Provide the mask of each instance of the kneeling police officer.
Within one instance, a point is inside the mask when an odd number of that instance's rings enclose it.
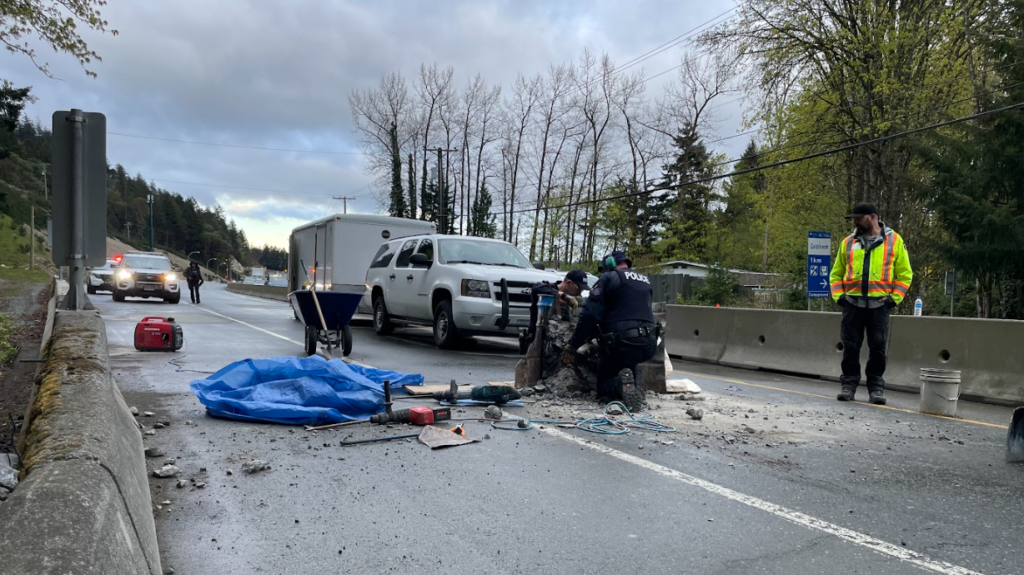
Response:
[[[661,326],[655,323],[652,307],[653,289],[648,277],[631,269],[632,263],[622,251],[614,251],[602,262],[608,270],[591,290],[566,354],[565,361],[572,362],[575,356],[574,350],[595,337],[600,337],[600,360],[597,381],[597,396],[606,400],[621,399],[630,411],[641,409],[645,398],[643,382],[638,379],[636,366],[655,357]]]

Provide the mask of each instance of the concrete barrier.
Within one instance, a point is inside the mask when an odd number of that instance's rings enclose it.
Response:
[[[140,431],[110,374],[104,324],[95,312],[60,312],[56,313],[52,333],[45,349],[45,362],[37,378],[37,391],[26,422],[21,482],[8,499],[0,516],[0,548],[4,549],[2,573],[65,574],[162,574]]]
[[[842,354],[839,314],[832,313],[681,306],[668,306],[668,331],[666,343],[669,354],[674,357],[737,367],[785,372],[838,381]],[[1024,405],[1024,355],[1018,349],[1024,339],[1024,321],[894,316],[890,328],[886,378],[887,388],[912,392],[920,390],[919,368],[953,369],[962,371],[962,398],[970,400],[1005,405]],[[861,368],[866,364],[868,350],[866,342],[862,349]]]
[[[726,351],[729,333],[736,310],[728,308],[717,308],[694,306],[668,305],[667,310],[667,330],[665,338],[666,349],[671,356],[693,361],[718,363]]]
[[[287,297],[289,292],[288,287],[249,285],[238,283],[227,283],[227,290],[231,292],[280,301],[288,301]]]
[[[725,352],[719,361],[721,365],[758,369],[766,369],[835,379],[839,378],[842,349],[840,341],[840,316],[834,313],[741,309],[736,309],[733,313]]]
[[[958,318],[895,316],[892,322],[890,333],[889,360],[886,375],[887,386],[910,391],[920,390],[920,367],[961,370],[961,392],[964,399],[1014,406],[1024,405],[1024,355],[1021,351],[1021,345],[1024,340],[1024,322],[1008,320],[986,320]]]

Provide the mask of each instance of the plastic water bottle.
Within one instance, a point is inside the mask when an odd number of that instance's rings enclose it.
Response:
[[[923,304],[922,300],[920,296],[918,296],[915,302],[914,307],[914,316],[922,316]]]

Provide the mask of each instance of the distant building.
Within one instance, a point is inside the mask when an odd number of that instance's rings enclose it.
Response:
[[[643,267],[638,269],[650,275],[675,275],[688,276],[702,279],[707,277],[713,267],[707,264],[683,260],[675,260]],[[765,288],[773,288],[779,285],[780,281],[784,281],[786,275],[751,271],[745,270],[727,269],[727,271],[735,277],[740,286],[754,289]]]

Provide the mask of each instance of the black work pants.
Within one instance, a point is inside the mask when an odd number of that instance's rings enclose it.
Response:
[[[866,333],[869,350],[869,356],[865,371],[868,390],[884,390],[884,381],[883,377],[886,367],[886,353],[890,315],[890,309],[885,306],[878,308],[860,308],[845,302],[842,307],[841,340],[843,344],[843,357],[841,365],[842,372],[841,385],[857,387],[861,379],[860,353]]]
[[[636,385],[643,387],[636,369],[638,365],[653,358],[657,352],[657,338],[653,335],[619,339],[614,345],[602,349],[597,376],[597,396],[601,398],[622,399],[617,376],[622,369],[629,368],[633,373]]]
[[[189,291],[192,303],[201,303],[200,296],[200,284],[197,282],[188,282]]]

